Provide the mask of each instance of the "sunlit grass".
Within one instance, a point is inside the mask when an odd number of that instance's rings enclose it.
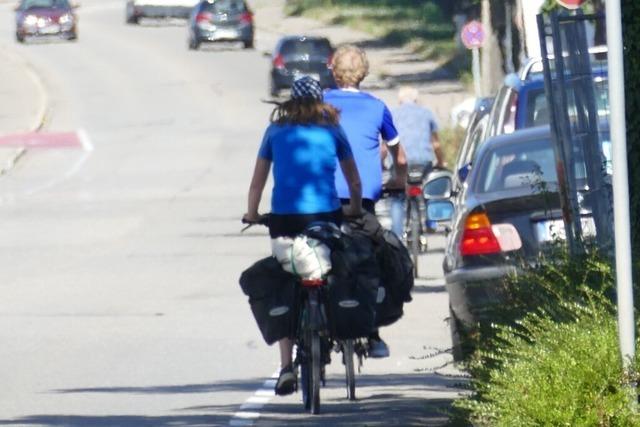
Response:
[[[291,15],[302,15],[332,24],[341,24],[370,34],[391,46],[400,46],[409,45],[413,51],[420,54],[424,59],[441,60],[446,60],[452,57],[455,52],[454,29],[452,22],[442,16],[440,9],[433,3],[426,1],[401,1],[373,0],[365,2],[361,1],[337,0],[287,0],[287,13]]]

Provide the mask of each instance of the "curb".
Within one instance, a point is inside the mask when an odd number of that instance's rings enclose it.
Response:
[[[11,58],[16,61],[19,65],[23,67],[34,85],[39,95],[39,106],[38,111],[35,115],[31,123],[26,130],[28,132],[38,132],[43,129],[47,121],[49,101],[45,84],[33,65],[22,56],[18,54],[10,47],[3,44],[0,48],[5,56]],[[4,165],[0,165],[0,176],[4,175],[13,169],[21,158],[26,154],[27,150],[25,147],[14,148],[13,153],[8,155]]]

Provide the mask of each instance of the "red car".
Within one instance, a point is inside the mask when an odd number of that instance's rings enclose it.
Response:
[[[27,37],[54,36],[63,38],[69,40],[73,40],[77,39],[77,18],[73,10],[78,6],[70,4],[68,0],[21,0],[19,4],[15,9],[16,13],[16,40],[23,43]]]

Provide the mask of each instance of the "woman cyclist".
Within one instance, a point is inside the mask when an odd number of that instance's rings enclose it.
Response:
[[[335,108],[323,102],[323,93],[319,83],[310,77],[304,77],[294,82],[290,99],[276,107],[271,115],[271,122],[264,135],[258,154],[248,195],[248,207],[243,219],[248,222],[256,222],[260,220],[258,209],[261,198],[272,164],[274,185],[272,192],[269,226],[271,238],[298,236],[311,222],[326,221],[340,224],[343,214],[351,216],[361,215],[361,185],[359,176],[347,138],[339,123],[339,113]],[[279,343],[281,362],[281,371],[275,387],[276,395],[286,395],[294,392],[297,381],[292,362],[292,339],[284,338]],[[335,175],[338,164],[347,181],[350,193],[350,204],[342,208],[335,187]]]

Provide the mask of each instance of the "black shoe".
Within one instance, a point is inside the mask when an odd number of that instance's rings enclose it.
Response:
[[[289,395],[295,392],[297,387],[297,378],[292,366],[293,365],[289,365],[281,369],[280,374],[275,386],[275,394],[281,396]]]

